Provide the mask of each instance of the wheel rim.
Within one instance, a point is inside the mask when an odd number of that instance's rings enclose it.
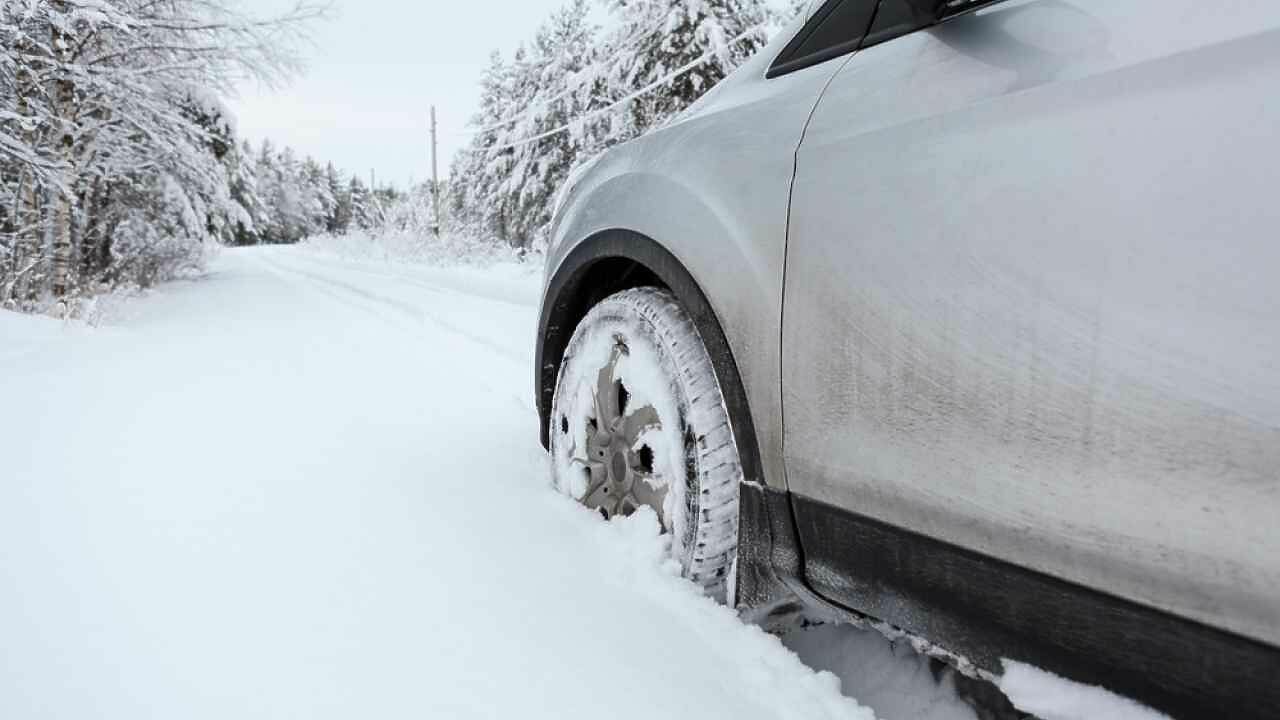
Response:
[[[568,453],[571,463],[582,468],[587,477],[586,490],[576,499],[607,519],[619,515],[629,515],[642,507],[651,507],[660,519],[665,530],[671,530],[666,505],[668,484],[656,467],[656,454],[646,440],[664,428],[658,412],[652,404],[641,401],[619,374],[619,363],[631,353],[628,343],[622,335],[615,333],[607,360],[596,372],[590,403],[578,403],[571,411],[582,416],[577,418],[562,417],[563,431],[571,435]],[[569,433],[570,427],[582,427],[582,432]]]

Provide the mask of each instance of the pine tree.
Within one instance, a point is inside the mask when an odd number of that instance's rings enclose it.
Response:
[[[370,192],[357,175],[353,175],[350,181],[348,194],[351,210],[351,226],[366,231],[376,227],[376,213],[373,207],[373,202]]]
[[[527,137],[537,137],[569,124],[604,103],[603,86],[593,75],[598,51],[595,42],[598,29],[587,21],[588,11],[586,0],[576,0],[552,16],[539,30],[535,38],[531,60],[523,71],[525,86],[532,89],[527,121],[522,125]],[[543,241],[555,193],[575,165],[580,154],[594,152],[601,142],[598,126],[574,125],[570,132],[560,132],[510,148],[512,168],[498,189],[498,196],[505,207],[508,236],[513,246],[524,249]]]
[[[267,223],[267,210],[258,192],[257,175],[254,163],[254,152],[248,141],[243,141],[231,154],[228,164],[228,170],[231,196],[239,210],[234,220],[231,237],[229,244],[243,246],[260,244],[263,240],[259,229]]]
[[[307,218],[304,236],[327,232],[332,220],[336,205],[336,198],[330,190],[326,169],[309,156],[302,165],[302,179],[304,186],[305,203]]]
[[[332,210],[326,218],[325,231],[331,234],[340,234],[346,232],[351,222],[352,210],[349,190],[345,187],[339,174],[332,163],[328,163],[325,169],[325,182],[328,194],[333,199]]]
[[[615,130],[615,139],[625,140],[665,122],[687,107],[768,42],[765,24],[771,15],[764,0],[606,0],[619,24],[608,43],[607,56],[613,58],[608,80],[614,93],[621,97],[644,89],[693,63],[698,63],[678,77],[666,81],[652,91],[630,103],[626,114],[619,117],[623,125]]]
[[[280,233],[279,242],[292,244],[298,242],[305,237],[314,212],[307,191],[303,166],[298,160],[292,148],[286,146],[277,157],[279,180],[271,199],[278,222]]]
[[[540,27],[530,48],[519,50],[508,63],[495,53],[482,79],[480,108],[472,122],[479,130],[468,148],[456,158],[450,174],[453,221],[471,233],[482,234],[517,248],[533,247],[546,238],[554,198],[573,167],[613,144],[625,141],[663,124],[683,110],[766,43],[766,23],[773,18],[764,0],[602,0],[617,20],[617,28],[605,37],[587,21],[589,6],[586,0],[574,0]]]
[[[452,214],[459,224],[471,233],[499,238],[505,238],[501,208],[493,201],[503,169],[499,161],[511,153],[496,148],[509,131],[501,122],[516,112],[509,85],[512,73],[499,53],[493,52],[481,79],[480,107],[472,119],[472,124],[481,128],[491,128],[477,134],[468,147],[455,158],[450,173],[454,190],[452,198]]]

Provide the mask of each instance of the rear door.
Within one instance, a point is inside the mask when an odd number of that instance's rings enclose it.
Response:
[[[1026,0],[1003,2],[914,33],[910,6],[885,6],[868,43],[836,75],[811,119],[798,158],[789,228],[783,337],[784,457],[802,531],[815,508],[833,508],[1280,646],[1280,282],[1280,194],[1280,6],[1259,1]],[[810,533],[805,549],[810,583],[849,605],[864,591],[840,577],[851,550]]]

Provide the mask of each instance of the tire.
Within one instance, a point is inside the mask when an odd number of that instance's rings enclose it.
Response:
[[[642,507],[652,507],[671,539],[670,551],[684,575],[719,601],[732,603],[734,565],[737,557],[739,487],[743,474],[729,414],[710,358],[691,318],[669,291],[647,287],[627,290],[609,296],[593,307],[575,329],[561,365],[552,404],[550,447],[555,488],[605,516],[628,515]]]

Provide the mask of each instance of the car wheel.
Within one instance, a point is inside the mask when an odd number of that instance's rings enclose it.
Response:
[[[640,287],[611,295],[592,308],[576,328],[561,365],[552,405],[550,444],[556,488],[607,518],[651,507],[670,536],[670,552],[686,576],[720,601],[732,602],[732,575],[737,553],[739,484],[743,473],[726,406],[710,358],[691,318],[670,291]]]

